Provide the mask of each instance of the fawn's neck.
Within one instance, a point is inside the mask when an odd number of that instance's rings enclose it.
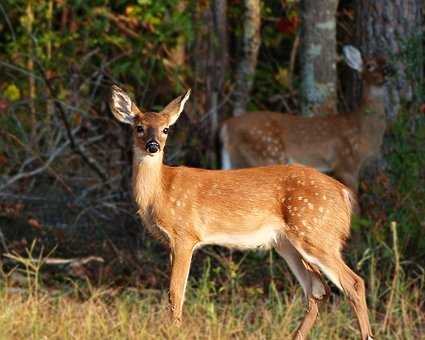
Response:
[[[357,112],[360,122],[360,126],[362,131],[367,134],[372,133],[373,135],[380,134],[380,132],[384,133],[386,126],[385,105],[384,98],[385,94],[385,90],[384,85],[380,86],[365,84],[363,89],[362,100],[361,104]]]
[[[154,207],[155,202],[158,202],[163,189],[162,173],[163,167],[162,160],[163,162],[163,153],[162,151],[152,156],[148,155],[139,149],[135,147],[133,158],[133,192],[134,198],[138,206],[140,215],[144,215],[150,212]]]

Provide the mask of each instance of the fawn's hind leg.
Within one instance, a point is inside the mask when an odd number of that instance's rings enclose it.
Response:
[[[366,340],[373,339],[372,333],[368,316],[368,310],[366,301],[365,286],[363,279],[351,270],[340,257],[339,258],[326,261],[326,260],[321,264],[319,264],[319,268],[326,274],[326,272],[333,273],[332,277],[336,277],[343,291],[348,298],[355,312],[361,333],[362,339]]]
[[[363,279],[353,272],[344,262],[339,252],[333,254],[321,251],[320,256],[313,254],[318,249],[311,249],[307,252],[298,244],[296,244],[296,248],[302,256],[304,260],[317,266],[348,298],[353,308],[357,318],[361,334],[361,338],[364,340],[369,340],[373,338],[368,316],[368,311],[366,302],[365,287]]]
[[[328,293],[328,288],[321,278],[320,273],[316,272],[311,266],[303,262],[301,255],[298,252],[287,239],[282,237],[276,244],[275,247],[276,251],[283,257],[301,285],[305,294],[307,301],[307,311],[302,322],[295,333],[294,338],[298,340],[305,339],[307,335],[317,319],[318,311],[318,302],[322,300]]]

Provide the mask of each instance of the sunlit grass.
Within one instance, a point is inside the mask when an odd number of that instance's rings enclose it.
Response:
[[[75,287],[71,289],[50,292],[41,288],[36,292],[28,290],[17,290],[5,285],[0,292],[0,339],[288,339],[296,328],[304,312],[301,290],[291,286],[286,292],[263,294],[240,292],[243,297],[226,302],[205,297],[205,287],[189,288],[185,308],[183,325],[179,328],[170,324],[167,308],[166,292],[126,289],[119,292],[104,288]],[[424,316],[422,291],[418,285],[410,286],[404,282],[400,287],[405,287],[394,302],[386,331],[382,330],[382,320],[385,313],[382,309],[386,296],[382,300],[381,311],[371,311],[372,323],[375,334],[381,339],[418,339],[424,336]],[[358,339],[359,335],[355,319],[347,302],[342,296],[333,296],[331,300],[322,305],[319,319],[311,334],[311,339]]]
[[[196,278],[192,278],[187,290],[183,324],[180,329],[171,323],[167,307],[167,291],[147,288],[94,286],[88,281],[72,280],[68,277],[49,285],[44,282],[42,269],[44,258],[33,256],[34,243],[24,257],[10,254],[5,255],[19,264],[10,271],[2,274],[0,281],[0,339],[194,339],[290,339],[303,317],[305,308],[302,290],[295,281],[289,281],[273,272],[273,258],[270,252],[269,261],[271,282],[265,287],[249,286],[242,279],[247,273],[231,260],[223,273],[229,278],[217,284],[215,276],[224,268],[212,266],[208,257]],[[396,224],[392,222],[391,227],[394,240],[389,262],[375,251],[370,251],[367,256],[356,264],[360,268],[368,261],[368,276],[364,275],[367,286],[370,319],[375,336],[380,339],[422,339],[425,335],[425,275],[421,266],[416,266],[415,275],[407,275],[398,253]],[[349,304],[343,295],[334,290],[329,299],[321,305],[319,318],[310,335],[310,339],[360,339],[357,323]],[[285,283],[278,292],[277,283]]]

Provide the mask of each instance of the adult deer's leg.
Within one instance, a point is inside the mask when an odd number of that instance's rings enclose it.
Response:
[[[173,320],[177,325],[181,325],[183,303],[186,286],[189,273],[192,255],[196,243],[189,241],[176,241],[172,249],[172,264],[169,297],[170,308]]]
[[[322,300],[328,293],[328,289],[326,285],[322,280],[320,274],[314,271],[309,265],[304,263],[299,253],[286,238],[280,238],[275,247],[276,251],[283,257],[301,285],[306,296],[307,302],[307,311],[302,322],[295,333],[294,338],[298,340],[305,339],[316,320],[318,313],[318,302]]]

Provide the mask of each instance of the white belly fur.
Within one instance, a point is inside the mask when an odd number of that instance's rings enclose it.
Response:
[[[201,242],[202,245],[219,245],[242,250],[247,249],[254,249],[259,248],[268,249],[276,243],[276,241],[282,232],[282,226],[268,225],[246,233],[217,233],[205,236],[205,237]]]

